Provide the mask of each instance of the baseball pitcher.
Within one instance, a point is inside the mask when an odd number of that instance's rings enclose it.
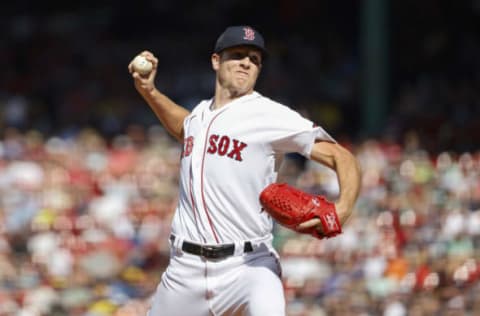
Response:
[[[154,82],[157,71],[158,60],[150,51],[140,53],[151,65],[142,60],[141,68],[132,61],[129,68],[136,89],[152,109],[167,131],[183,144],[180,173],[179,198],[171,228],[171,255],[169,264],[153,297],[148,316],[198,316],[221,315],[284,316],[286,310],[278,255],[272,246],[272,220],[289,228],[316,238],[332,237],[342,232],[342,226],[350,215],[359,192],[360,176],[358,165],[352,154],[340,145],[323,129],[290,108],[256,92],[254,88],[267,54],[262,35],[251,26],[230,26],[217,39],[211,57],[211,64],[216,76],[214,94],[210,99],[202,101],[190,112],[178,105],[157,89]],[[295,152],[333,169],[337,174],[341,192],[338,200],[333,203],[320,196],[311,195],[284,184],[276,183],[281,157],[289,152]]]

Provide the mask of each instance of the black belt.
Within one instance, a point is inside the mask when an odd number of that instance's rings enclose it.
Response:
[[[221,259],[233,255],[235,251],[235,244],[208,245],[202,245],[185,241],[183,241],[181,248],[184,251],[188,253],[204,257],[210,259]],[[244,242],[244,253],[251,252],[253,251],[253,247],[250,241]],[[175,236],[170,234],[170,238],[172,245],[175,240]]]

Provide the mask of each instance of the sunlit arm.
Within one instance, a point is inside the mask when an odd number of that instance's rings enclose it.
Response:
[[[183,123],[185,118],[190,112],[181,106],[178,105],[165,95],[160,92],[155,88],[147,93],[142,94],[143,97],[167,131],[180,142],[183,142]]]
[[[332,169],[336,172],[340,188],[340,195],[335,204],[336,209],[341,225],[345,223],[351,215],[353,211],[355,203],[359,195],[361,183],[361,172],[356,158],[346,149],[339,144],[323,141],[319,141],[314,144],[311,154],[312,159]],[[298,226],[299,229],[307,229],[315,225],[320,232],[322,229],[319,218],[314,218],[303,223]]]

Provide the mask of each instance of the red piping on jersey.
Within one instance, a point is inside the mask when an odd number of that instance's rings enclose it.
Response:
[[[192,206],[195,222],[196,224],[197,222],[197,221],[195,209],[195,202],[193,198],[192,189],[192,179],[193,181],[191,174],[191,164],[190,167],[190,171],[189,176],[190,174],[189,185],[189,192]]]
[[[196,226],[197,227],[197,231],[200,232],[200,230],[198,226],[198,223],[196,213],[196,208],[198,213],[198,210],[196,206],[195,201],[193,197],[193,193],[192,191],[193,183],[192,185],[193,180],[192,175],[192,170],[191,163],[190,163],[189,182],[189,191],[192,207],[193,212]],[[202,234],[199,233],[205,243],[206,241]]]
[[[204,168],[207,145],[208,135],[209,135],[209,131],[213,122],[218,116],[219,114],[223,113],[223,111],[221,112],[216,114],[211,120],[209,124],[206,132],[204,146],[204,150],[202,158],[201,173],[201,195],[204,208],[208,220],[213,234],[215,239],[218,244],[219,240],[212,221],[210,217],[206,203],[204,192]]]

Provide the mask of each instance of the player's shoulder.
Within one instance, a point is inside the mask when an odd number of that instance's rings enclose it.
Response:
[[[259,97],[259,106],[255,108],[257,110],[255,111],[264,112],[269,112],[271,116],[272,115],[278,115],[282,117],[285,116],[296,115],[300,115],[296,110],[285,104],[281,102],[268,97],[262,95],[258,93]]]
[[[257,96],[257,103],[261,103],[262,107],[257,107],[258,110],[273,110],[288,111],[292,111],[292,109],[288,106],[280,102],[269,97],[263,95],[257,92],[255,92]]]
[[[207,107],[212,103],[212,99],[204,99],[206,100],[202,100],[195,106],[193,108],[189,115],[190,117],[193,116],[197,115],[200,113]]]

